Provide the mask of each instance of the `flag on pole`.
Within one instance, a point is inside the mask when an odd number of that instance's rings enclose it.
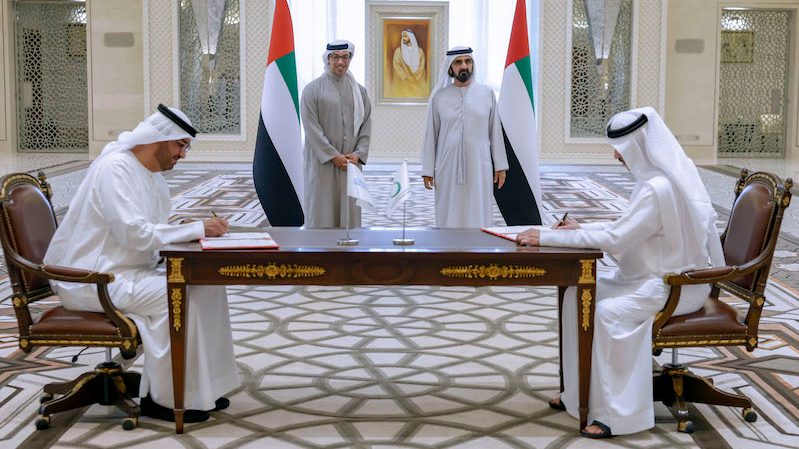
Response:
[[[539,154],[533,96],[532,72],[528,37],[525,0],[517,0],[504,73],[498,103],[498,112],[502,126],[509,164],[506,182],[502,189],[494,189],[494,196],[507,225],[541,224],[539,207],[541,200],[539,169]]]
[[[357,164],[352,163],[348,163],[347,168],[347,195],[356,199],[356,204],[362,208],[371,211],[375,211],[371,196],[364,178],[363,174]]]
[[[395,174],[391,184],[391,188],[388,205],[386,212],[386,216],[390,218],[395,209],[411,197],[411,193],[407,165],[407,161],[403,161],[403,163]]]
[[[296,65],[295,59],[292,22],[287,0],[276,0],[261,105],[253,167],[253,178],[257,194],[269,222],[273,226],[301,226],[304,222],[303,204],[304,200],[303,169],[303,152],[301,136]]]

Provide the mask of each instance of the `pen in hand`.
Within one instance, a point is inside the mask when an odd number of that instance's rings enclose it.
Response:
[[[564,226],[566,223],[566,219],[568,215],[568,212],[566,212],[563,216],[558,223],[558,226]]]
[[[219,217],[215,212],[214,210],[211,210],[211,213],[214,218],[219,218]],[[226,232],[222,234],[221,237],[225,237],[229,235],[229,232]]]

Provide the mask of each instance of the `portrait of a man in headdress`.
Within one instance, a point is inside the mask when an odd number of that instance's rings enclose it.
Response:
[[[391,20],[384,23],[384,40],[385,44],[383,84],[385,98],[405,98],[423,100],[429,96],[430,90],[429,65],[427,60],[429,36],[429,22],[424,20]]]

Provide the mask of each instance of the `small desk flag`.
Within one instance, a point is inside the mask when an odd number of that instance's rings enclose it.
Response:
[[[403,161],[402,165],[394,175],[391,185],[389,200],[386,211],[386,216],[390,218],[394,211],[403,203],[410,198],[411,193],[407,165],[407,161]]]
[[[347,195],[356,199],[356,204],[362,208],[371,211],[375,211],[375,210],[369,190],[362,173],[358,165],[353,163],[348,163],[347,168]]]

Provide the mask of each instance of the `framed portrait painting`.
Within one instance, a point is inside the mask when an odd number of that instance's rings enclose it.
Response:
[[[426,104],[432,87],[435,83],[441,54],[446,45],[447,2],[367,1],[368,33],[371,44],[367,65],[372,69],[377,102],[384,104]]]

